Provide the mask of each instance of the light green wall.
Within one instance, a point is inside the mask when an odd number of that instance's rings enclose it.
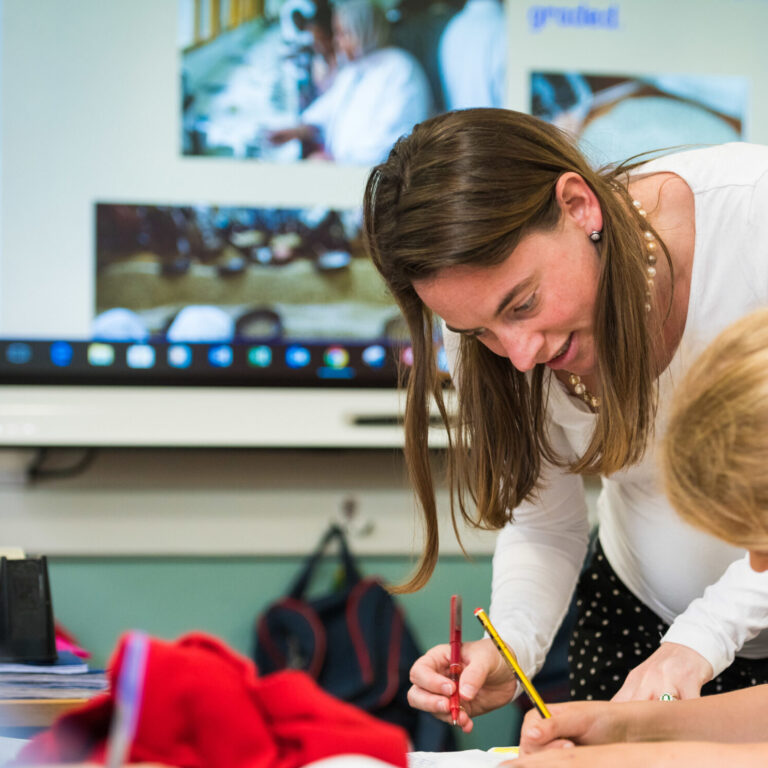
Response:
[[[303,562],[299,557],[207,558],[74,558],[52,557],[48,560],[55,615],[93,654],[93,663],[104,665],[121,633],[129,629],[141,629],[157,637],[171,639],[191,630],[203,630],[222,639],[239,652],[250,656],[254,618],[273,600],[282,595]],[[464,639],[478,638],[483,633],[471,614],[476,606],[488,607],[491,561],[487,556],[468,561],[461,557],[443,557],[429,585],[418,593],[397,598],[407,615],[412,630],[423,650],[447,640],[449,596],[458,591],[464,596]],[[477,719],[473,733],[459,738],[460,749],[484,748],[508,743],[517,736],[517,710],[512,706]],[[378,575],[391,583],[404,579],[413,564],[406,557],[365,557],[360,562],[365,575]]]

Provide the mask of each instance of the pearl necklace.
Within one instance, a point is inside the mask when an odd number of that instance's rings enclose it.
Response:
[[[646,261],[647,287],[645,297],[645,312],[651,312],[651,293],[654,287],[654,279],[657,273],[656,269],[658,244],[653,233],[650,229],[644,229],[642,235],[646,251]],[[588,392],[579,375],[571,373],[568,377],[568,381],[573,391],[577,395],[594,411],[598,411],[600,406],[600,398]],[[633,199],[632,204],[640,216],[645,219],[647,214],[640,201]]]

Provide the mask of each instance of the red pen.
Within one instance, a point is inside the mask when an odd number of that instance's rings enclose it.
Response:
[[[461,661],[462,631],[462,604],[461,597],[454,594],[451,598],[450,613],[450,657],[449,676],[455,685],[454,690],[450,697],[450,710],[452,721],[454,726],[458,724],[459,713],[461,708],[458,688],[459,678],[463,669]]]

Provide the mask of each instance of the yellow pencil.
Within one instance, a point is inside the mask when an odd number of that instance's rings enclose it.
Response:
[[[540,695],[533,686],[519,665],[514,656],[507,647],[491,623],[485,611],[481,608],[477,608],[474,613],[488,634],[494,642],[501,654],[520,682],[529,698],[543,718],[550,718],[551,715]]]

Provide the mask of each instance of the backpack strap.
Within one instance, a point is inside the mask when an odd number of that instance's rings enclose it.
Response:
[[[363,633],[359,612],[361,600],[370,589],[379,586],[376,580],[367,578],[358,582],[351,591],[345,609],[348,632],[352,642],[358,662],[362,679],[368,686],[374,682],[374,670],[366,640]]]
[[[317,565],[324,556],[329,545],[336,538],[339,542],[339,558],[344,571],[346,586],[351,587],[362,578],[355,564],[349,549],[344,531],[339,525],[332,524],[324,535],[314,552],[307,560],[289,592],[289,597],[299,600],[303,599],[308,589],[309,583]]]
[[[377,704],[380,707],[384,707],[393,700],[401,684],[400,671],[401,651],[404,629],[404,617],[398,606],[394,604],[394,610],[387,663],[387,684]]]
[[[366,638],[363,628],[362,604],[369,594],[374,599],[385,599],[389,609],[390,625],[378,627],[382,640],[386,642],[386,682],[380,697],[376,703],[376,707],[383,707],[390,703],[396,694],[401,684],[401,652],[405,623],[403,615],[399,607],[387,592],[379,578],[368,577],[357,583],[350,593],[346,607],[346,620],[349,634],[352,641],[363,681],[369,685],[373,683],[375,674],[369,646],[370,639]]]

